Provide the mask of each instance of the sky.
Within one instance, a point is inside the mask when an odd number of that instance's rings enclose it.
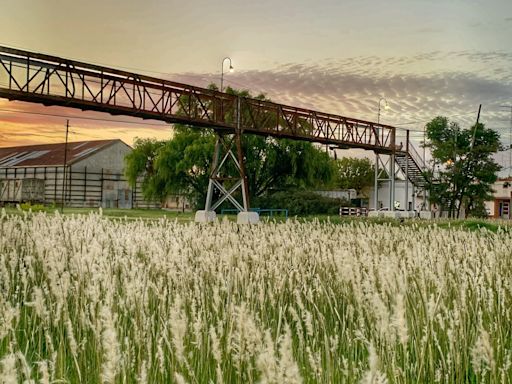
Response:
[[[228,63],[224,66],[224,85],[250,90],[253,95],[262,93],[277,102],[376,122],[379,98],[384,97],[390,108],[381,110],[381,123],[398,126],[398,142],[408,128],[417,148],[422,137],[425,123],[441,114],[467,128],[475,122],[479,104],[482,104],[481,122],[498,131],[505,145],[511,144],[511,109],[502,107],[512,104],[512,1],[508,0],[357,0],[261,0],[257,1],[237,0],[143,0],[1,0],[0,45],[23,49],[122,69],[204,87],[213,82],[219,84],[223,57],[230,57],[235,71],[227,73]],[[135,137],[171,138],[172,128],[164,123],[82,111],[0,99],[0,147],[64,141],[66,119],[70,119],[70,141],[119,138],[132,145]],[[509,150],[498,154],[498,160],[510,170],[512,159]]]

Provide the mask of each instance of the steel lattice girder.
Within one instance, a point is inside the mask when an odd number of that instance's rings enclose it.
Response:
[[[237,105],[240,105],[240,128],[246,133],[316,142],[346,148],[360,148],[388,154],[395,150],[395,128],[391,126],[250,98],[241,98],[241,103],[237,102],[238,96],[96,65],[35,53],[0,46],[0,97],[16,100],[105,112],[115,115],[125,115],[164,121],[170,123],[180,123],[201,127],[210,127],[220,132],[233,133],[236,127]]]

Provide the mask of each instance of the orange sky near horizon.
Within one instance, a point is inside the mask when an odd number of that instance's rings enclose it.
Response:
[[[69,120],[69,142],[77,141],[119,139],[132,146],[136,138],[154,138],[160,140],[166,140],[172,138],[172,129],[170,125],[157,121],[150,121],[134,118],[118,116],[112,116],[103,113],[77,110],[63,107],[47,107],[43,105],[0,99],[0,147],[7,147],[47,143],[57,143],[65,141],[66,121]]]

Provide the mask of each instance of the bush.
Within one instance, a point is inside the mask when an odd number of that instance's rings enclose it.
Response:
[[[41,204],[36,204],[32,205],[30,202],[26,202],[21,204],[20,205],[21,210],[25,211],[29,211],[36,212],[45,211],[45,206]]]
[[[266,209],[288,209],[289,215],[336,214],[338,214],[340,206],[351,206],[349,201],[342,199],[337,199],[325,197],[311,191],[280,191],[267,196],[255,198],[251,205],[255,207]]]

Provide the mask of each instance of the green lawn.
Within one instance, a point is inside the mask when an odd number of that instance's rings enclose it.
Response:
[[[165,217],[169,219],[176,219],[179,221],[190,221],[194,219],[194,213],[192,212],[169,211],[161,209],[123,209],[109,208],[107,209],[102,209],[102,213],[104,217],[136,219],[138,218],[149,219],[157,219]],[[63,213],[65,216],[72,215],[84,214],[86,215],[92,212],[98,212],[100,208],[64,208]],[[34,209],[34,211],[42,211],[51,214],[57,212],[55,211],[61,212],[60,208],[45,207],[44,209]],[[8,214],[15,214],[23,212],[25,210],[20,210],[16,208],[6,207],[5,209]]]

